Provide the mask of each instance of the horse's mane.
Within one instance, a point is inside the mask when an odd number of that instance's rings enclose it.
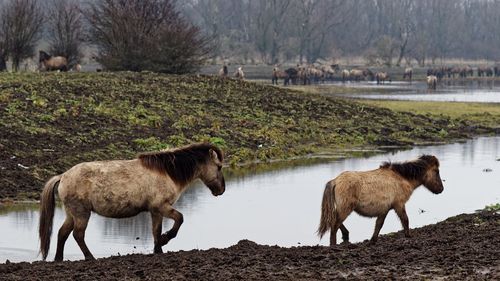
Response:
[[[434,165],[439,167],[439,163],[438,159],[434,156],[430,155],[422,155],[417,159],[412,161],[408,161],[400,163],[383,162],[380,166],[380,168],[385,169],[390,169],[394,171],[403,177],[409,180],[421,179],[425,174],[428,168]]]
[[[143,166],[149,169],[162,173],[166,173],[178,184],[184,185],[188,183],[193,179],[197,167],[204,164],[210,160],[210,150],[215,151],[220,161],[223,162],[223,154],[221,150],[213,144],[207,143],[198,143],[171,150],[157,152],[145,153],[139,155],[138,158]]]

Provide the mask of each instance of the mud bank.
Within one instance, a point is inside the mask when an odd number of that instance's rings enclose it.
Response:
[[[10,263],[0,264],[0,280],[161,280],[328,280],[337,279],[364,280],[383,279],[416,280],[450,278],[452,280],[499,280],[500,273],[500,213],[483,211],[475,214],[465,214],[453,217],[439,223],[412,230],[412,239],[406,239],[401,232],[381,236],[377,245],[369,246],[367,242],[340,246],[333,248],[320,246],[287,248],[259,245],[249,241],[240,241],[237,245],[224,249],[197,250],[174,252],[157,255],[136,255],[118,256],[91,261],[80,261],[57,263],[36,262],[32,263]]]

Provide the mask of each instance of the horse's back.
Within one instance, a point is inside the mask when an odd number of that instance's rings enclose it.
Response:
[[[408,183],[403,181],[391,171],[384,169],[378,169],[369,171],[347,171],[340,174],[335,180],[335,194],[338,202],[348,202],[353,205],[355,211],[361,215],[371,217],[377,216],[385,212],[391,208],[395,201],[403,200],[406,201],[411,194]]]
[[[58,190],[61,199],[65,205],[77,203],[101,215],[111,217],[126,217],[135,215],[139,212],[146,210],[152,204],[159,204],[154,200],[167,200],[167,197],[175,197],[175,189],[170,191],[166,188],[173,186],[168,177],[147,169],[140,164],[139,160],[135,159],[133,160],[99,161],[91,162],[87,162],[76,165],[63,174],[61,180]]]

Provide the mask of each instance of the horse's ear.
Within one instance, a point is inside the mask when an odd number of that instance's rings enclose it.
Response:
[[[209,152],[210,156],[213,161],[221,161],[218,158],[217,152],[212,149],[210,149]]]

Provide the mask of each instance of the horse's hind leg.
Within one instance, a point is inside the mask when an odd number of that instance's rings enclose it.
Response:
[[[377,242],[379,233],[384,223],[385,219],[387,215],[387,211],[386,213],[377,217],[376,223],[375,230],[370,241],[370,244],[374,244]]]
[[[85,231],[87,227],[88,221],[90,216],[90,212],[83,214],[79,214],[79,216],[74,216],[74,225],[73,234],[74,238],[79,246],[85,257],[85,260],[93,260],[95,259],[88,248],[84,240],[85,235]]]
[[[54,261],[61,261],[63,260],[63,256],[64,246],[67,239],[73,229],[74,225],[74,221],[72,215],[67,212],[66,214],[66,218],[58,233],[58,237],[57,248],[55,257]]]
[[[349,233],[348,229],[343,225],[345,224],[341,224],[340,227],[340,229],[342,233],[342,239],[344,243],[348,243],[349,241]]]
[[[343,209],[339,208],[336,212],[336,216],[334,224],[331,228],[330,235],[330,246],[334,246],[337,244],[336,241],[336,235],[339,228],[341,229],[343,241],[346,242],[348,241],[349,233],[347,229],[343,224],[343,222],[348,216],[352,211],[352,208]]]

